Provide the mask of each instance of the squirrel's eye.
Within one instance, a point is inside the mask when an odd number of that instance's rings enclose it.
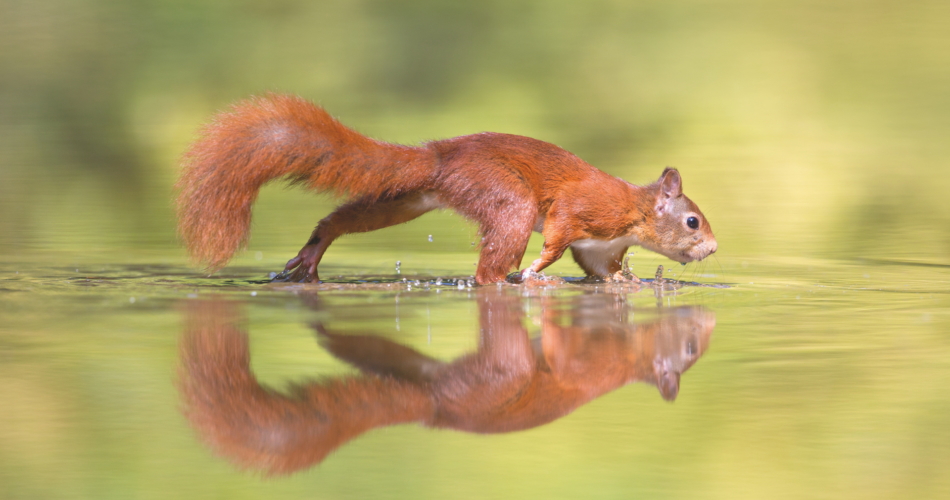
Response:
[[[687,219],[686,223],[689,228],[693,229],[697,229],[699,226],[699,222],[698,218],[692,216],[688,218]]]

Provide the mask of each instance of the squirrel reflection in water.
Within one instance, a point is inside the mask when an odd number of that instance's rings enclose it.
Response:
[[[251,370],[247,334],[238,325],[239,315],[234,304],[212,301],[191,303],[181,344],[181,390],[185,414],[202,439],[216,452],[241,467],[272,474],[290,473],[319,463],[336,448],[370,429],[416,421],[426,426],[482,433],[498,433],[528,429],[556,420],[597,397],[634,381],[655,385],[668,402],[677,397],[680,377],[705,351],[716,321],[713,313],[697,307],[662,308],[650,323],[628,323],[630,305],[620,297],[602,294],[580,296],[568,300],[544,298],[540,338],[530,339],[522,321],[525,316],[519,296],[488,287],[478,290],[480,336],[477,351],[446,363],[375,334],[338,333],[316,324],[318,340],[332,355],[360,369],[360,375],[331,378],[292,386],[286,394],[260,385]],[[605,316],[605,300],[614,313]]]

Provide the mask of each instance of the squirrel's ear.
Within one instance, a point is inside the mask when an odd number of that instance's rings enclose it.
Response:
[[[656,379],[656,385],[663,398],[667,401],[673,402],[678,394],[680,378],[680,373],[672,369],[670,360],[661,358],[658,358],[653,361],[653,366]]]
[[[659,190],[654,208],[656,213],[660,215],[672,210],[673,206],[672,200],[682,195],[682,183],[680,175],[676,169],[671,167],[666,167],[661,175],[659,182]]]
[[[669,402],[673,402],[676,398],[678,394],[680,378],[680,374],[673,372],[667,372],[662,374],[658,377],[657,384],[659,391],[664,399]]]
[[[669,198],[675,198],[682,195],[682,181],[679,172],[674,168],[670,167],[666,167],[660,177],[660,191],[663,196]]]

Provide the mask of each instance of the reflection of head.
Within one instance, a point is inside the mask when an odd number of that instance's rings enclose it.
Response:
[[[657,386],[664,399],[672,402],[678,394],[680,377],[707,349],[715,321],[714,314],[699,307],[682,307],[635,311],[624,301],[612,314],[596,313],[600,301],[588,296],[565,307],[554,306],[546,315],[542,341],[545,357],[555,374],[564,379],[599,380],[606,386],[641,381]],[[645,315],[652,315],[649,320],[631,323],[626,319],[631,316],[639,318]],[[613,305],[617,300],[607,300]]]
[[[487,287],[478,290],[480,339],[477,350],[447,362],[429,357],[409,347],[374,334],[345,334],[317,325],[317,335],[321,345],[338,358],[358,368],[361,375],[332,378],[295,386],[289,395],[261,386],[251,371],[247,335],[238,326],[242,315],[236,302],[190,301],[181,343],[181,390],[185,413],[193,427],[214,450],[240,466],[272,474],[288,473],[318,463],[336,448],[372,428],[411,422],[478,433],[510,432],[539,426],[561,417],[600,395],[638,380],[656,385],[665,399],[672,401],[678,394],[680,376],[705,352],[715,321],[713,314],[700,308],[663,309],[649,321],[630,323],[635,311],[624,301],[583,298],[541,301],[545,309],[541,338],[531,342],[525,328],[522,298],[505,290]],[[638,318],[653,312],[636,311]]]
[[[707,349],[711,333],[715,326],[715,315],[699,308],[676,308],[668,311],[664,318],[660,320],[656,338],[657,351],[653,361],[655,384],[666,401],[674,401],[679,391],[680,375],[692,366]]]

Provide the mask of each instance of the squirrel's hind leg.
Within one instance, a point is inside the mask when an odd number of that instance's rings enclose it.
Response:
[[[438,360],[425,355],[411,348],[374,334],[341,334],[328,331],[322,324],[314,324],[318,340],[333,356],[354,366],[364,373],[370,373],[385,377],[389,377],[419,385],[423,385],[436,379],[445,364]]]
[[[440,206],[434,194],[427,192],[418,192],[383,200],[367,198],[363,198],[343,204],[319,222],[307,243],[286,265],[282,276],[286,281],[299,282],[319,282],[317,267],[327,249],[334,240],[345,234],[367,232],[410,221]]]
[[[478,284],[487,284],[504,280],[507,274],[511,269],[519,267],[525,253],[536,218],[536,210],[532,210],[533,207],[517,207],[508,207],[491,222],[482,224],[481,232],[483,236],[476,274],[476,280]]]

